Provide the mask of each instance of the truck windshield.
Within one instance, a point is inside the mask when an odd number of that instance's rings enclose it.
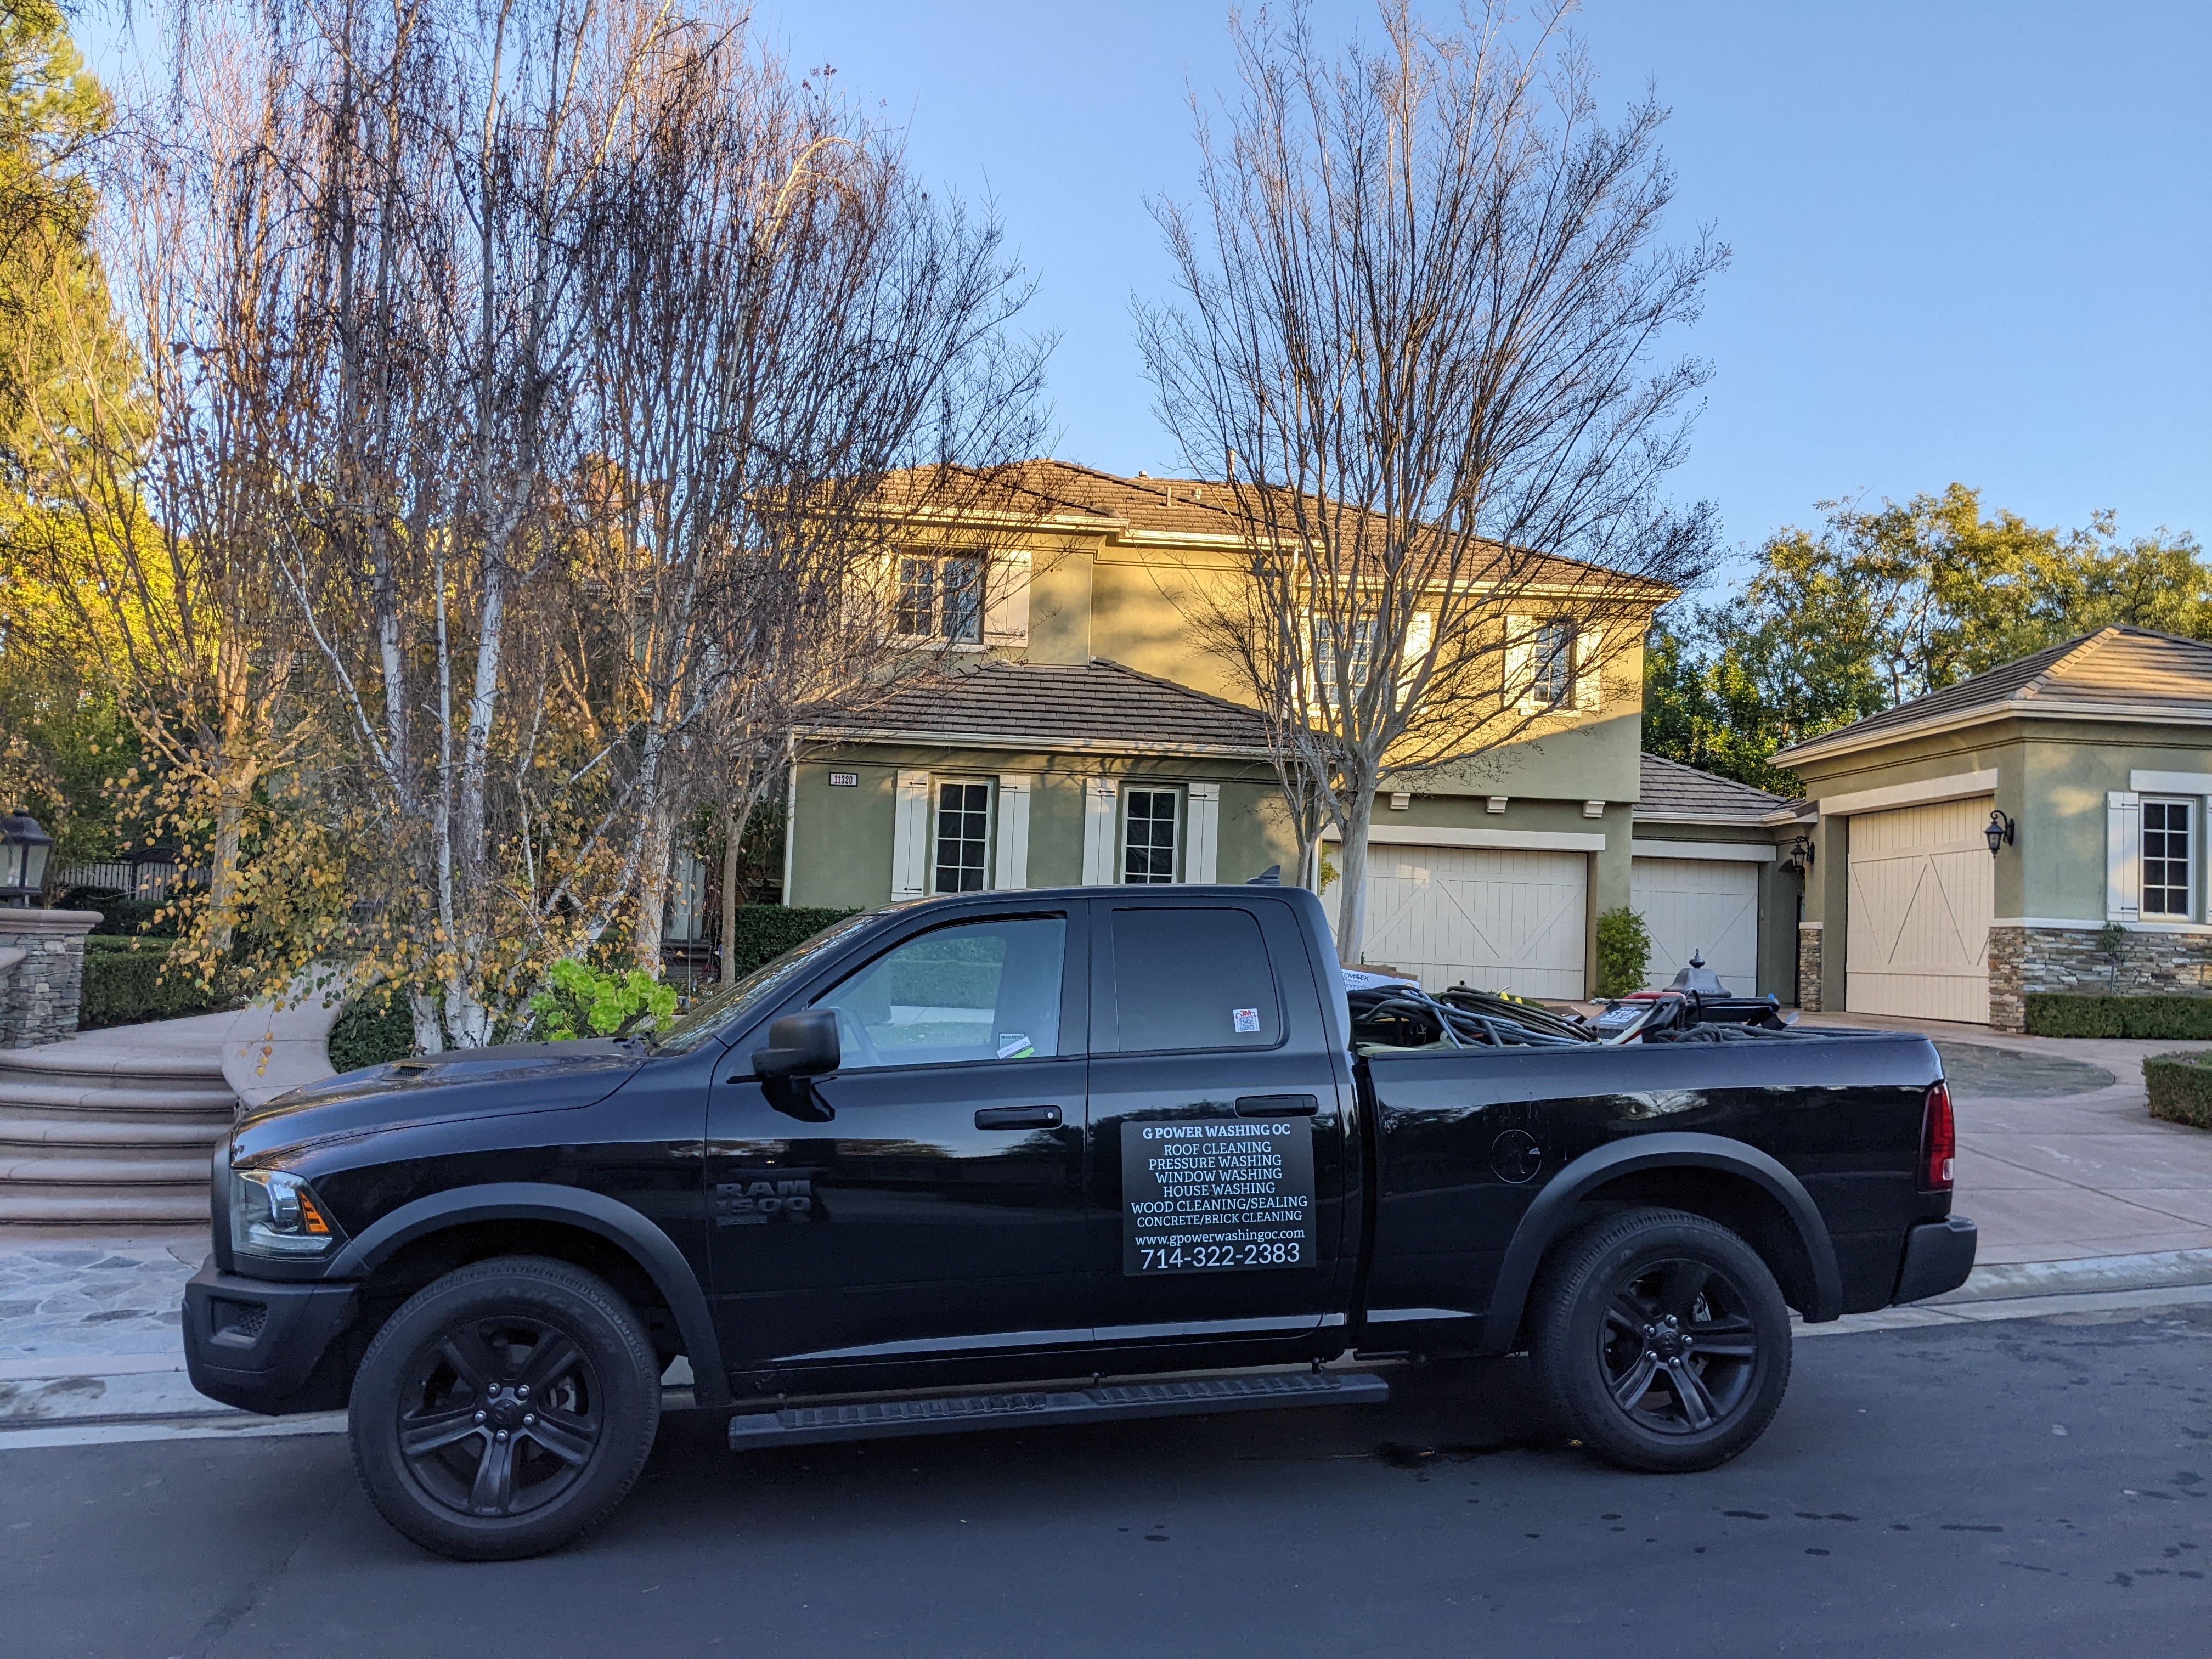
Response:
[[[664,1028],[647,1034],[647,1047],[654,1053],[687,1052],[726,1030],[739,1028],[792,980],[802,975],[813,963],[873,921],[877,912],[862,912],[833,926],[732,984],[713,991]]]

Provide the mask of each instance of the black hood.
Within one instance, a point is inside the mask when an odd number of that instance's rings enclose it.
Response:
[[[616,1091],[644,1060],[642,1049],[606,1038],[568,1042],[501,1045],[410,1059],[357,1070],[281,1094],[240,1114],[235,1131],[233,1156],[241,1158],[308,1140],[434,1119],[548,1110],[590,1105]]]

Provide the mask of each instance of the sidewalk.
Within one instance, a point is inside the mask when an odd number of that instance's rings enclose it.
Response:
[[[1923,1029],[1936,1042],[1953,1086],[1960,1140],[1956,1206],[1981,1227],[1979,1266],[1967,1286],[1936,1304],[1856,1318],[1808,1334],[1910,1322],[2021,1316],[2039,1296],[2065,1295],[2118,1305],[2191,1294],[2186,1287],[2212,1285],[2212,1134],[2148,1118],[2139,1066],[2145,1054],[2205,1045],[2018,1037],[1966,1026],[1814,1014],[1804,1023]],[[70,1425],[176,1422],[252,1430],[269,1421],[219,1407],[193,1391],[184,1372],[179,1338],[181,1287],[208,1253],[205,1227],[106,1229],[0,1226],[0,1446]],[[337,1423],[320,1419],[285,1419],[296,1429]]]

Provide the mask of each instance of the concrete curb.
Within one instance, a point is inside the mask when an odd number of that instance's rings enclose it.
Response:
[[[1961,1288],[1918,1305],[1936,1307],[1961,1303],[2018,1299],[2035,1297],[2212,1285],[2212,1249],[2206,1249],[2053,1261],[1990,1265],[1976,1268]]]

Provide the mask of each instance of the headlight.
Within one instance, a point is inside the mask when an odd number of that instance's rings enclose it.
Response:
[[[303,1179],[280,1170],[233,1170],[229,1214],[233,1252],[289,1259],[317,1257],[329,1252],[344,1237]]]

